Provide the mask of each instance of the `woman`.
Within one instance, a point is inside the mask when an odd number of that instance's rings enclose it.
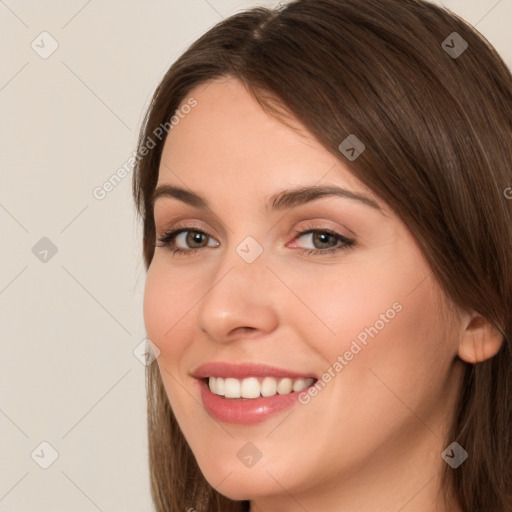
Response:
[[[512,184],[512,78],[505,64],[481,35],[456,16],[422,0],[300,0],[275,9],[257,8],[225,19],[194,43],[171,67],[156,90],[140,135],[133,193],[144,225],[144,259],[148,270],[144,304],[145,330],[160,356],[148,368],[149,451],[153,500],[158,511],[273,511],[512,511],[512,434],[511,353],[512,246],[510,188]]]

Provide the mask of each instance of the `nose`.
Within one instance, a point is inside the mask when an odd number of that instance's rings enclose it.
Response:
[[[276,290],[277,283],[275,277],[265,264],[264,253],[257,259],[251,263],[244,261],[235,250],[231,249],[223,258],[209,284],[208,290],[200,302],[197,311],[197,320],[199,328],[211,339],[217,342],[228,342],[241,337],[247,337],[256,338],[272,332],[278,325],[277,297]]]

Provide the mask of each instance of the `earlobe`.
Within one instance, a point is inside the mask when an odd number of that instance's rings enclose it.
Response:
[[[459,342],[458,354],[460,358],[466,362],[473,364],[485,361],[496,355],[500,349],[503,343],[503,334],[496,325],[477,313],[473,313],[468,319]]]

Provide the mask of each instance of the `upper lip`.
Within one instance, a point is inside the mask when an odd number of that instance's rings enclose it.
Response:
[[[196,378],[202,379],[209,377],[236,378],[241,379],[249,377],[265,377],[265,376],[290,378],[294,379],[303,378],[312,378],[316,379],[316,376],[311,373],[302,373],[264,364],[252,363],[246,363],[240,364],[224,362],[210,362],[200,366],[191,374]]]

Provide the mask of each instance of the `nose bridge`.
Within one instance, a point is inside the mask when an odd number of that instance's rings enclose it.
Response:
[[[263,245],[258,242],[253,236],[246,236],[241,242],[229,244],[226,248],[225,252],[220,256],[214,279],[212,285],[212,290],[217,287],[216,282],[220,285],[222,281],[226,280],[222,289],[219,287],[220,292],[228,291],[240,293],[246,290],[250,292],[252,288],[257,285],[261,286],[268,278],[269,271],[266,267],[267,261],[267,255],[264,251]]]
[[[210,337],[218,341],[228,340],[230,336],[236,329],[241,328],[268,332],[275,328],[277,321],[277,313],[271,299],[270,286],[271,273],[266,267],[266,257],[262,246],[252,237],[246,237],[238,245],[228,248],[224,254],[219,258],[219,262],[209,288],[198,306],[198,324],[201,330],[208,333]]]

